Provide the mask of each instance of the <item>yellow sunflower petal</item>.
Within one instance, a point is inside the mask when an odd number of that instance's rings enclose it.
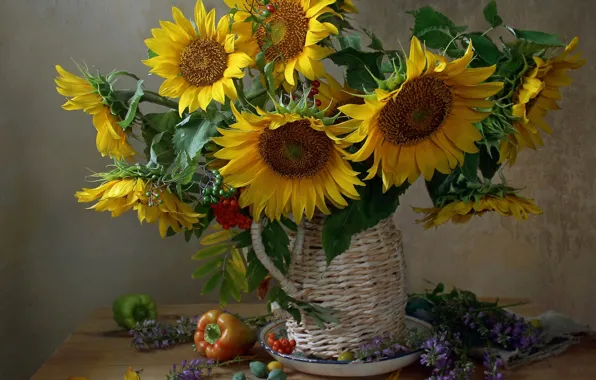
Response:
[[[408,71],[407,76],[409,78],[415,78],[420,76],[424,70],[426,66],[427,62],[426,55],[418,38],[414,36],[411,40],[410,53],[409,59],[412,63],[411,67],[412,71]]]
[[[459,121],[452,118],[450,121],[446,122],[442,130],[449,139],[456,147],[467,153],[476,153],[479,151],[475,144],[475,141],[479,141],[482,137],[481,133],[472,125],[468,122],[464,121]]]
[[[286,64],[284,72],[284,75],[285,79],[290,85],[294,86],[295,84],[294,72],[297,62],[296,58],[292,60],[289,60]]]
[[[198,27],[200,36],[203,37],[207,36],[206,19],[206,10],[202,0],[197,0],[194,11],[195,24]]]
[[[459,87],[454,88],[453,93],[463,98],[480,99],[485,99],[499,92],[503,87],[503,82],[491,82],[489,83],[485,83],[473,86]]]
[[[464,56],[449,63],[446,66],[444,73],[451,77],[455,76],[463,72],[467,67],[471,61],[473,57],[474,53],[472,43],[470,42],[464,55]]]
[[[447,83],[452,83],[456,85],[466,86],[475,85],[482,82],[488,78],[494,73],[496,69],[496,65],[478,68],[470,68],[454,76],[450,77],[447,81]]]
[[[196,38],[196,31],[193,26],[191,22],[185,17],[184,16],[180,9],[176,7],[172,7],[172,12],[174,20],[191,38]]]

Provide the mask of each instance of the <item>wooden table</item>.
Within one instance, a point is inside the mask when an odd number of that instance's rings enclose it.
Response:
[[[105,307],[93,312],[85,322],[62,344],[48,361],[33,376],[32,380],[66,380],[72,376],[85,377],[89,380],[104,380],[121,379],[129,366],[135,369],[143,369],[141,376],[142,380],[163,380],[174,363],[180,363],[185,359],[190,360],[197,357],[189,345],[176,346],[170,349],[152,352],[138,352],[130,347],[130,337],[118,336],[116,323],[112,321],[111,308]],[[508,380],[528,379],[533,380],[570,379],[579,380],[596,380],[596,341],[586,339],[582,343],[571,348],[564,354],[514,370],[505,375]],[[159,311],[161,316],[168,319],[175,319],[177,315],[192,316],[217,307],[217,305],[193,305],[163,306]],[[254,316],[264,314],[266,306],[254,304],[229,305],[229,310],[244,316]],[[429,376],[428,370],[418,365],[413,365],[403,370],[399,380],[415,380],[424,379]],[[231,379],[233,373],[240,371],[250,374],[247,363],[242,363],[233,367],[216,369],[210,379]],[[287,370],[290,380],[315,380],[321,377],[297,373]],[[531,315],[539,314],[530,304],[516,309],[520,313]],[[270,358],[258,348],[255,354],[259,356],[261,361],[268,362]],[[376,380],[387,379],[387,375],[369,379]],[[482,372],[479,368],[478,379],[483,379]]]

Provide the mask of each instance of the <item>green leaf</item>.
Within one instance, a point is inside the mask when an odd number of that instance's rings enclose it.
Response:
[[[437,171],[436,170],[431,180],[432,181],[426,181],[426,187],[429,195],[435,206],[439,205],[439,199],[444,196],[449,192],[452,185],[461,174],[460,168],[458,168],[448,175],[443,174]]]
[[[146,157],[151,160],[153,150],[153,158],[156,162],[165,166],[169,166],[174,160],[176,156],[172,140],[176,124],[179,124],[180,119],[176,111],[168,111],[170,112],[160,113],[148,114],[143,117],[143,124],[141,130],[143,139],[146,145],[145,152]],[[160,133],[164,133],[154,143],[154,137]]]
[[[124,129],[129,127],[135,119],[139,103],[144,93],[142,86],[144,81],[140,79],[137,83],[137,88],[135,92],[132,97],[128,101],[128,110],[125,119],[117,123]]]
[[[281,223],[285,225],[286,227],[292,231],[296,232],[297,230],[297,226],[293,221],[288,218],[284,216],[282,216],[281,221]]]
[[[456,26],[453,21],[448,18],[448,17],[429,6],[426,6],[414,11],[409,11],[405,13],[413,15],[415,19],[415,24],[412,30],[413,35],[426,41],[425,35],[432,33],[437,37],[436,31],[439,31],[448,36],[450,40],[460,33],[466,30],[467,26]],[[446,44],[439,48],[445,49]]]
[[[305,310],[306,313],[321,330],[326,329],[327,327],[324,322],[319,316],[319,315],[311,311],[310,312]]]
[[[162,133],[155,134],[151,143],[150,148],[150,161],[154,163],[159,163],[159,148],[162,144],[162,140],[165,132],[160,132]],[[165,144],[167,144],[167,141],[164,141]]]
[[[383,56],[383,52],[362,52],[350,47],[329,55],[329,58],[337,65],[342,66],[346,66],[346,76],[349,86],[355,89],[369,89],[376,88],[377,84],[374,78],[382,78],[382,72],[381,67]]]
[[[289,308],[285,310],[299,323],[301,322],[301,313],[299,309],[295,308]]]
[[[223,262],[223,258],[219,257],[203,265],[196,270],[195,271],[192,275],[192,279],[197,279],[203,277],[212,273],[221,266]]]
[[[275,80],[273,74],[276,64],[275,60],[266,64],[264,69],[264,73],[267,83],[268,88],[271,89],[275,89]]]
[[[512,44],[508,45],[506,49],[507,56],[506,60],[499,63],[495,75],[504,78],[508,78],[517,77],[520,72],[522,71],[525,64],[523,55],[518,48],[523,44],[529,43],[528,42],[519,40]]]
[[[403,195],[410,186],[411,185],[407,182],[398,187],[391,187],[387,192],[383,193],[382,181],[379,177],[375,177],[372,181],[367,182],[368,192],[368,196],[360,199],[363,204],[362,208],[367,217],[364,229],[372,228],[373,227],[383,220],[391,216],[396,210],[400,203],[399,200],[399,196]]]
[[[173,110],[167,112],[161,113],[156,113],[148,114],[144,115],[145,122],[147,126],[157,132],[174,132],[177,124],[180,123],[181,119],[179,116],[177,111]]]
[[[207,120],[199,113],[193,113],[177,125],[177,129],[173,137],[174,146],[177,151],[184,151],[187,155],[189,159],[193,159],[199,154],[205,145],[209,142],[211,138],[218,135],[217,124],[215,120]]]
[[[266,55],[264,50],[261,50],[256,56],[255,61],[260,70],[262,70],[263,71],[266,64]]]
[[[501,57],[501,52],[497,46],[487,37],[482,35],[479,33],[470,33],[472,34],[465,35],[472,40],[473,47],[476,54],[480,57],[490,65],[493,65],[497,63]]]
[[[234,246],[239,249],[248,247],[252,246],[252,243],[251,234],[250,230],[245,230],[238,234],[233,237],[232,241],[234,242]]]
[[[348,206],[340,210],[334,210],[325,220],[322,235],[322,241],[328,265],[335,257],[340,255],[348,249],[351,243],[351,237],[356,234],[365,230],[373,227],[393,214],[399,205],[399,196],[403,194],[410,185],[407,183],[399,187],[393,187],[383,194],[382,183],[380,178],[376,177],[367,183],[367,187],[359,187],[360,200],[349,202]]]
[[[229,246],[230,245],[224,244],[216,245],[203,248],[197,251],[191,258],[193,260],[204,260],[210,258],[214,256],[220,255],[226,252]]]
[[[478,153],[474,154],[465,153],[464,159],[464,163],[461,169],[462,173],[467,180],[471,182],[478,182],[478,177],[479,155]]]
[[[226,270],[223,277],[227,280],[230,294],[236,301],[241,302],[241,292],[244,281],[244,278],[238,277],[238,273],[233,270],[231,266],[226,266]]]
[[[500,158],[499,154],[498,149],[494,148],[489,149],[484,145],[480,145],[480,152],[479,167],[484,178],[489,180],[492,179],[501,166],[498,162]]]
[[[439,283],[432,292],[432,295],[437,295],[444,292],[445,288],[444,284],[443,283]]]
[[[195,206],[194,211],[198,213],[206,215],[202,220],[200,220],[201,226],[195,225],[194,231],[196,238],[200,239],[203,233],[209,226],[213,219],[215,218],[213,210],[209,205],[199,203]]]
[[[263,84],[260,79],[256,79],[252,81],[250,89],[246,93],[246,98],[250,99],[249,103],[255,106],[263,108],[269,99],[269,97]]]
[[[451,35],[440,30],[432,30],[422,35],[418,36],[422,43],[426,45],[429,48],[439,50],[443,50],[447,48],[453,38]]]
[[[384,51],[384,48],[381,40],[377,37],[375,33],[365,28],[362,30],[367,34],[370,39],[371,37],[371,44],[367,46],[373,50]]]
[[[364,230],[367,222],[365,213],[359,206],[359,202],[352,201],[347,207],[340,210],[335,211],[325,219],[322,234],[322,243],[326,258],[327,264],[330,264],[334,258],[345,252],[350,246],[352,236],[360,231]]]
[[[224,307],[228,304],[231,293],[230,292],[230,285],[225,276],[221,284],[220,291],[220,306]]]
[[[346,80],[348,84],[351,88],[373,90],[377,85],[377,83],[370,73],[366,68],[362,67],[357,69],[347,69],[346,74]]]
[[[267,270],[258,259],[256,255],[252,249],[248,252],[247,259],[248,264],[247,269],[247,273],[246,275],[248,283],[248,292],[252,292],[257,289],[260,284],[268,274]]]
[[[494,0],[490,0],[488,4],[485,7],[483,11],[484,16],[486,20],[491,26],[491,27],[495,28],[501,25],[502,25],[503,21],[501,17],[498,15],[498,11],[496,1]]]
[[[262,237],[266,252],[271,258],[273,262],[280,271],[285,274],[290,263],[291,258],[288,245],[289,245],[289,240],[286,232],[281,227],[277,221],[271,221],[263,228]]]
[[[201,295],[203,295],[212,292],[219,284],[222,279],[223,275],[221,272],[216,272],[203,286],[201,290]]]
[[[185,240],[186,242],[190,242],[190,239],[191,241],[193,235],[193,231],[191,230],[185,230],[184,233]]]
[[[344,34],[346,35],[341,35],[336,39],[339,41],[340,45],[340,50],[346,49],[351,47],[357,50],[361,50],[361,39],[359,35],[357,34]]]
[[[150,49],[147,50],[147,55],[149,59],[153,58],[158,56],[159,55]]]
[[[566,45],[559,40],[558,36],[551,34],[538,31],[532,31],[516,29],[507,25],[507,29],[515,36],[519,39],[528,41],[536,43],[540,45],[552,47],[562,47]]]

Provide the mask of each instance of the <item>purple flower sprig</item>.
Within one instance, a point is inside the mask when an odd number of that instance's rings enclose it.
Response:
[[[485,376],[485,380],[503,380],[504,376],[500,371],[501,368],[505,366],[503,360],[497,357],[492,352],[485,351],[484,356],[484,362],[483,364],[485,368],[484,374]]]
[[[203,379],[204,371],[206,372],[206,376],[210,375],[214,366],[215,366],[215,362],[211,360],[198,359],[194,359],[189,362],[186,360],[183,361],[179,367],[175,363],[170,371],[166,376],[166,380],[199,380]]]
[[[541,343],[542,329],[537,328],[520,316],[514,314],[499,310],[487,313],[483,311],[476,312],[472,309],[462,316],[462,324],[471,331],[475,331],[483,338],[494,345],[504,349],[525,351],[537,346]]]
[[[423,353],[421,356],[420,363],[425,366],[433,369],[432,376],[427,380],[470,380],[474,374],[475,366],[467,357],[466,352],[459,334],[452,334],[445,331],[436,331],[436,335],[427,339],[422,345]]]
[[[201,358],[194,359],[190,361],[184,360],[180,365],[174,364],[172,368],[166,376],[166,380],[199,380],[203,379],[203,376],[210,376],[214,368],[237,364],[247,360],[253,360],[255,357],[237,357],[231,360],[223,362],[217,362],[213,360]]]
[[[138,350],[166,349],[176,344],[187,343],[192,341],[196,328],[198,317],[188,318],[182,317],[174,324],[164,323],[153,320],[149,320],[139,323],[129,332],[132,337],[131,346]]]
[[[394,357],[400,353],[407,352],[413,347],[418,347],[424,338],[418,333],[414,331],[410,331],[406,337],[402,338],[398,338],[389,333],[373,338],[370,342],[361,344],[359,348],[355,353],[357,360],[368,362]]]
[[[425,341],[422,346],[424,352],[421,356],[420,363],[427,367],[434,367],[433,373],[442,373],[443,371],[451,366],[452,354],[452,348],[450,343],[447,339],[446,334],[439,334]]]

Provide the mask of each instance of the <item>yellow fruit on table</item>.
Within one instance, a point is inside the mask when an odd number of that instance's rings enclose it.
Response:
[[[276,369],[280,369],[283,370],[283,365],[280,363],[276,361],[272,361],[267,365],[267,369],[270,373],[271,372]]]
[[[531,321],[530,319],[530,323],[533,327],[538,328],[542,328],[542,324],[540,320],[538,319],[532,319]]]

